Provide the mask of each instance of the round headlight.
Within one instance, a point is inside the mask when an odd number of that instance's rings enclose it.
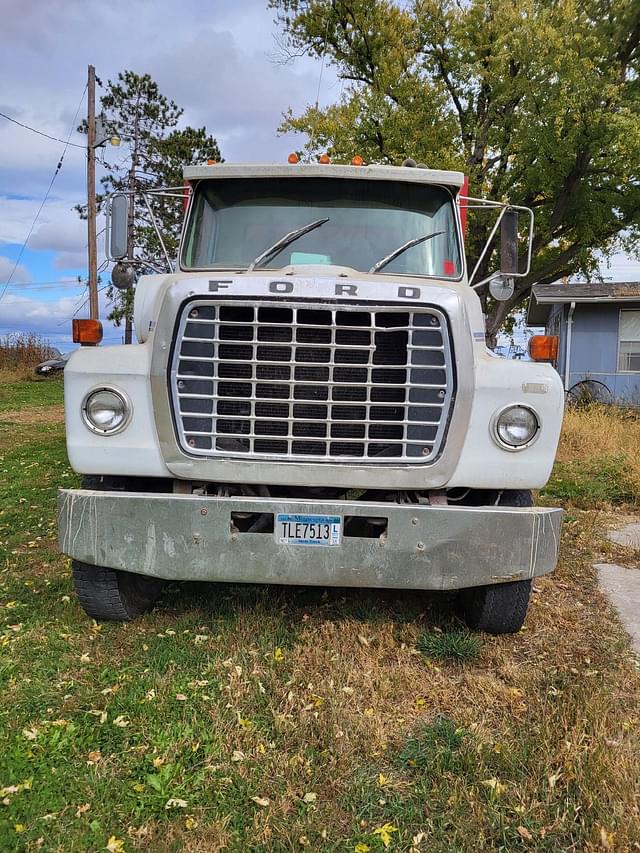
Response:
[[[111,434],[117,432],[126,425],[130,412],[129,404],[123,395],[111,389],[101,389],[92,392],[86,397],[82,409],[85,422],[92,431],[102,434]]]
[[[514,405],[505,409],[497,416],[494,426],[496,437],[501,444],[511,448],[520,448],[530,443],[538,433],[539,423],[537,416],[532,410],[524,406]]]

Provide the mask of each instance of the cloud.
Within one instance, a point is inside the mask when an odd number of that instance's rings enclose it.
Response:
[[[0,256],[0,293],[3,284],[7,282],[12,274],[12,281],[19,282],[30,282],[32,279],[29,271],[24,265],[18,265],[14,273],[13,271],[15,262],[4,256]]]
[[[51,218],[37,227],[29,241],[29,248],[34,249],[40,249],[57,251],[78,252],[85,248],[87,240],[87,227],[86,222],[81,221],[75,212],[71,212],[73,215]]]
[[[61,297],[54,301],[47,301],[30,296],[23,291],[6,294],[0,303],[0,335],[15,332],[28,334],[33,333],[56,342],[71,342],[71,321],[74,316],[87,316],[86,291],[81,287],[72,295]],[[103,320],[105,340],[120,339],[122,332]],[[103,292],[99,298],[101,316],[105,317],[108,310],[106,297]]]

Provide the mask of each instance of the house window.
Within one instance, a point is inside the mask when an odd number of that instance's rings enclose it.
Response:
[[[640,310],[621,310],[619,322],[619,341],[618,370],[622,372],[640,372]]]

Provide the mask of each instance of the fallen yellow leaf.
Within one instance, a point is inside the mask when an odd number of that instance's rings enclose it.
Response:
[[[491,790],[498,796],[499,796],[507,790],[507,785],[500,783],[497,778],[494,777],[489,779],[481,781],[480,784],[487,788]]]
[[[274,651],[273,656],[275,661],[279,661],[283,660],[284,656],[282,649],[278,647]]]
[[[355,845],[354,849],[354,853],[369,853],[371,847],[365,843],[361,842]]]
[[[398,828],[389,823],[385,823],[383,826],[378,828],[373,831],[373,835],[378,835],[385,848],[389,846],[392,840],[392,833],[398,832]]]
[[[124,845],[124,841],[114,836],[110,836],[107,843],[106,848],[109,853],[121,853],[125,850]]]

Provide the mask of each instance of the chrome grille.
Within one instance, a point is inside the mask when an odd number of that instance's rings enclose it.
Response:
[[[202,456],[380,463],[429,462],[439,454],[453,397],[453,375],[447,325],[444,315],[434,308],[339,306],[304,304],[195,301],[187,304],[180,319],[171,366],[170,388],[179,445],[188,453]]]

